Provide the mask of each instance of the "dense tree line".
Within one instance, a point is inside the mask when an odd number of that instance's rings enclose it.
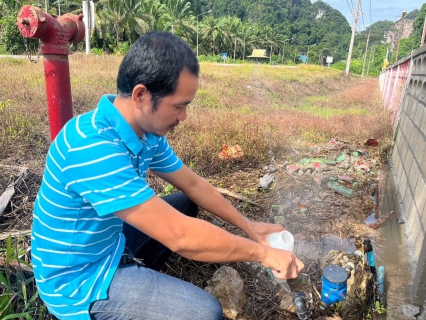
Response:
[[[140,36],[151,30],[165,30],[180,36],[196,50],[198,33],[199,53],[203,55],[216,55],[226,51],[231,58],[244,59],[256,48],[266,49],[268,55],[272,54],[277,61],[284,60],[282,56],[286,51],[286,60],[295,62],[298,55],[310,52],[310,60],[316,62],[319,55],[335,55],[335,59],[343,58],[349,44],[350,28],[348,22],[340,13],[321,1],[311,4],[309,0],[214,0],[210,2],[202,0],[96,0],[95,28],[92,33],[92,47],[108,51],[119,51],[126,48]],[[26,3],[13,0],[0,0],[0,16],[3,33],[10,38],[16,17],[17,10]],[[54,14],[71,12],[81,13],[81,0],[48,0],[48,12]],[[9,52],[16,53],[23,50],[23,40],[19,38],[19,33],[11,41],[2,41]],[[34,5],[44,8],[46,3],[39,0]],[[210,9],[211,13],[205,14]]]
[[[345,63],[350,40],[351,28],[348,22],[341,13],[320,0],[313,3],[307,0],[143,0],[95,0],[95,27],[91,34],[91,46],[95,52],[125,52],[138,37],[151,30],[164,30],[180,36],[202,56],[213,56],[220,61],[220,54],[226,52],[229,57],[245,61],[254,49],[266,49],[269,57],[277,63],[297,63],[300,55],[307,55],[310,63],[324,64],[326,56],[333,56],[335,62],[341,61],[341,69]],[[383,44],[383,32],[395,29],[393,21],[379,21],[357,34],[354,45],[352,69],[356,74],[367,68],[364,63],[372,66],[369,74],[376,75],[380,72],[389,44]],[[25,53],[25,43],[35,52],[38,45],[38,41],[26,41],[19,33],[15,25],[17,11],[27,2],[16,0],[0,0],[0,45],[10,53]],[[411,11],[405,18],[415,19],[413,36],[400,42],[399,58],[419,46],[426,9],[424,5],[420,10]],[[39,2],[30,4],[43,8],[47,5],[49,13],[54,14],[70,12],[76,14],[81,13],[81,0],[35,0]],[[370,32],[369,48],[365,47]],[[77,49],[83,50],[84,42]]]

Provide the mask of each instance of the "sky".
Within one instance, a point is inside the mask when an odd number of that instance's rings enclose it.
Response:
[[[363,14],[363,19],[360,18],[358,24],[360,24],[358,30],[362,30],[372,23],[383,20],[388,20],[392,21],[399,20],[404,10],[408,13],[415,9],[420,9],[426,0],[365,0],[361,0],[361,5]],[[346,18],[352,28],[353,22],[353,16],[349,7],[349,3],[354,8],[356,8],[357,0],[322,0],[338,11],[340,11]],[[371,1],[371,16],[370,13],[370,1]]]

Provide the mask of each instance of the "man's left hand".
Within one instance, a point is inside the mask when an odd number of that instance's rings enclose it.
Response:
[[[286,229],[280,224],[274,224],[258,222],[254,222],[250,221],[247,225],[247,226],[246,230],[244,230],[249,237],[253,240],[262,244],[265,245],[269,246],[268,242],[266,240],[266,236],[269,234],[277,232],[285,231]]]

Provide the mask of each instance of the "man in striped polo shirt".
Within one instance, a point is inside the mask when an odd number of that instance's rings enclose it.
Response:
[[[117,79],[118,95],[104,95],[95,110],[78,116],[69,121],[55,139],[48,152],[43,180],[35,202],[32,238],[32,260],[39,294],[52,314],[61,319],[222,319],[222,309],[218,301],[205,291],[186,282],[158,272],[172,251],[191,259],[208,262],[235,262],[242,261],[259,262],[281,279],[295,278],[304,265],[290,252],[270,248],[264,239],[267,234],[283,230],[283,226],[249,221],[218,193],[215,188],[184,165],[168,144],[165,134],[186,118],[187,107],[194,98],[199,84],[199,67],[196,57],[188,45],[179,38],[168,33],[152,32],[136,41],[121,63]],[[236,236],[196,217],[198,206],[242,229],[251,239]],[[157,196],[147,183],[147,169],[183,192],[162,198]],[[145,266],[140,266],[139,259],[143,259]]]

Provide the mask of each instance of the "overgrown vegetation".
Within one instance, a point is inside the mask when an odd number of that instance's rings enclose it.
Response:
[[[335,136],[344,141],[362,141],[370,137],[378,138],[384,147],[388,144],[392,131],[387,110],[382,109],[377,80],[359,81],[356,77],[349,79],[338,70],[312,65],[300,65],[293,67],[278,67],[242,64],[229,65],[202,63],[199,93],[189,108],[188,119],[167,136],[177,153],[190,167],[215,185],[231,189],[257,201],[268,201],[268,193],[257,191],[259,169],[273,161],[291,160],[294,156],[293,149],[308,150],[314,144],[324,144]],[[33,64],[26,60],[0,59],[0,117],[2,121],[0,128],[0,164],[28,166],[33,175],[31,187],[26,181],[31,194],[25,205],[18,204],[8,209],[14,214],[0,217],[0,225],[3,232],[13,229],[28,229],[31,223],[32,205],[43,170],[46,153],[50,142],[42,63]],[[122,58],[117,55],[87,55],[76,53],[70,56],[70,64],[74,114],[79,114],[95,108],[101,94],[116,92],[115,77]],[[16,303],[10,313],[30,313],[29,317],[42,317],[45,311],[35,296],[33,280],[24,281],[26,289],[22,287],[22,278],[15,277],[16,270],[6,263],[3,267],[3,275],[10,278],[0,286],[5,300],[14,297]],[[223,161],[217,158],[223,143],[230,145],[239,144],[244,152],[243,160]],[[247,215],[267,220],[272,218],[258,208],[252,208],[245,203],[237,203],[238,209]],[[291,315],[282,311],[252,309],[252,319],[267,318],[267,314],[280,315],[288,319]],[[159,194],[173,193],[173,187],[154,180],[154,187]],[[186,279],[202,287],[208,278],[204,274],[196,272],[203,279]],[[16,246],[19,258],[25,246],[4,243],[6,251]],[[269,299],[262,307],[276,308]],[[185,268],[180,259],[173,268]],[[208,275],[215,271],[210,265]],[[192,268],[198,266],[191,261]]]
[[[38,297],[38,293],[36,287],[34,278],[27,254],[28,243],[26,243],[25,237],[21,237],[14,241],[10,235],[3,243],[4,247],[0,248],[1,257],[0,278],[0,318],[4,320],[11,319],[24,319],[28,320],[37,319],[41,320],[45,319],[47,313],[47,309]]]

